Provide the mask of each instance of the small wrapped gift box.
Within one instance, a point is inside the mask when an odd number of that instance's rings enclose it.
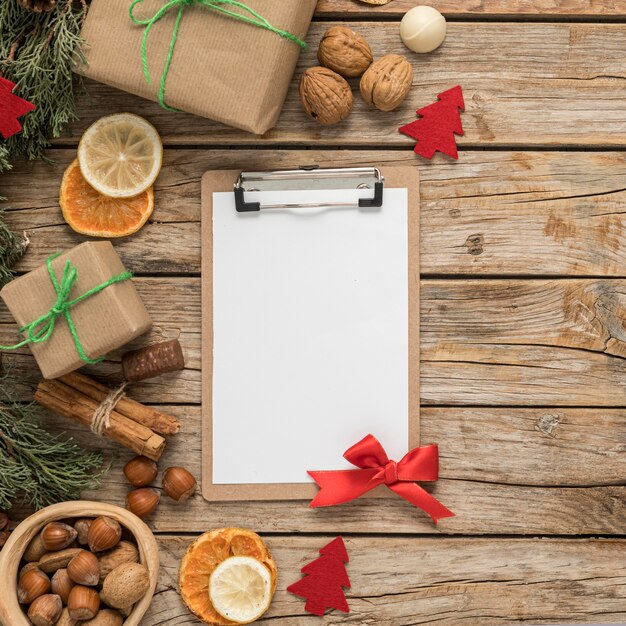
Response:
[[[119,257],[109,241],[99,242],[86,242],[51,260],[45,265],[12,281],[0,291],[0,295],[21,329],[38,322],[23,333],[45,378],[55,378],[68,373],[100,358],[146,332],[152,325],[150,317]],[[30,335],[38,341],[28,341]],[[74,300],[82,297],[79,302],[72,304]]]
[[[169,3],[169,7],[153,25],[146,38],[146,67],[151,83],[146,80],[142,52],[142,41],[148,24],[166,4],[161,0],[145,0],[132,3],[128,0],[92,0],[82,32],[86,64],[79,61],[76,71],[97,81],[158,102],[162,76],[166,76],[161,96],[167,106],[205,117],[257,134],[262,134],[274,126],[280,113],[299,54],[315,8],[316,0],[247,0],[237,3],[202,0],[181,0]],[[266,23],[263,27],[247,23],[240,18]],[[173,52],[169,69],[167,63],[170,47]],[[226,12],[239,14],[239,20]],[[141,25],[131,19],[130,8],[134,17]]]

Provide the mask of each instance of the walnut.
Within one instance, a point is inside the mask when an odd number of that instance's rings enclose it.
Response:
[[[362,77],[360,83],[360,89],[363,99],[383,111],[392,111],[400,105],[407,95],[411,87],[413,75],[412,66],[406,58],[397,54],[389,54],[382,57],[371,65]]]
[[[316,66],[308,69],[302,74],[299,85],[299,94],[303,108],[310,117],[322,125],[333,125],[343,120],[351,110],[353,102],[353,96],[349,85],[345,79],[335,72],[325,67]]]
[[[335,26],[328,29],[322,38],[318,51],[318,59],[321,65],[329,68],[345,77],[360,77],[370,65],[373,59],[370,47],[363,36],[344,26]]]

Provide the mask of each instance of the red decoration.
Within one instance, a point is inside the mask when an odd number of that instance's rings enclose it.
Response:
[[[463,135],[463,129],[459,109],[464,112],[464,101],[461,86],[456,86],[438,95],[438,101],[418,110],[417,113],[421,118],[402,127],[398,131],[418,141],[414,149],[416,153],[431,160],[437,150],[457,160],[458,154],[454,134]]]
[[[307,576],[288,587],[288,591],[296,595],[307,599],[305,611],[322,617],[328,607],[349,613],[349,608],[342,587],[350,588],[350,582],[344,565],[349,559],[342,537],[338,537],[318,551],[322,556],[306,565],[300,571]]]
[[[13,94],[15,84],[8,80],[0,77],[0,135],[6,139],[22,130],[22,126],[17,118],[35,109],[33,104]]]
[[[377,486],[384,484],[400,496],[427,513],[436,525],[438,519],[455,516],[454,514],[431,495],[418,485],[414,481],[436,481],[438,477],[438,448],[435,444],[412,449],[398,462],[389,460],[384,449],[378,440],[370,434],[346,451],[343,458],[361,469],[353,470],[308,471],[320,488],[309,507],[331,506],[344,503],[359,497]]]

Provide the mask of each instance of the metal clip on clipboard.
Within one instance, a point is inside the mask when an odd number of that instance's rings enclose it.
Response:
[[[384,179],[379,169],[374,167],[319,168],[319,166],[302,166],[298,169],[288,170],[241,172],[234,186],[235,203],[237,212],[248,212],[273,209],[316,209],[327,207],[373,208],[382,206],[383,198]],[[318,189],[351,189],[374,190],[374,196],[360,198],[357,203],[334,202],[316,203],[308,203],[262,204],[258,202],[245,202],[245,192],[279,190],[316,190]]]

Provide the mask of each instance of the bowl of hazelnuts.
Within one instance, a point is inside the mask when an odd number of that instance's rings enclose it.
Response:
[[[74,501],[52,505],[37,512],[22,522],[11,534],[0,555],[0,623],[14,626],[137,626],[150,605],[158,579],[159,553],[156,541],[148,526],[130,511],[110,504],[85,501]]]

